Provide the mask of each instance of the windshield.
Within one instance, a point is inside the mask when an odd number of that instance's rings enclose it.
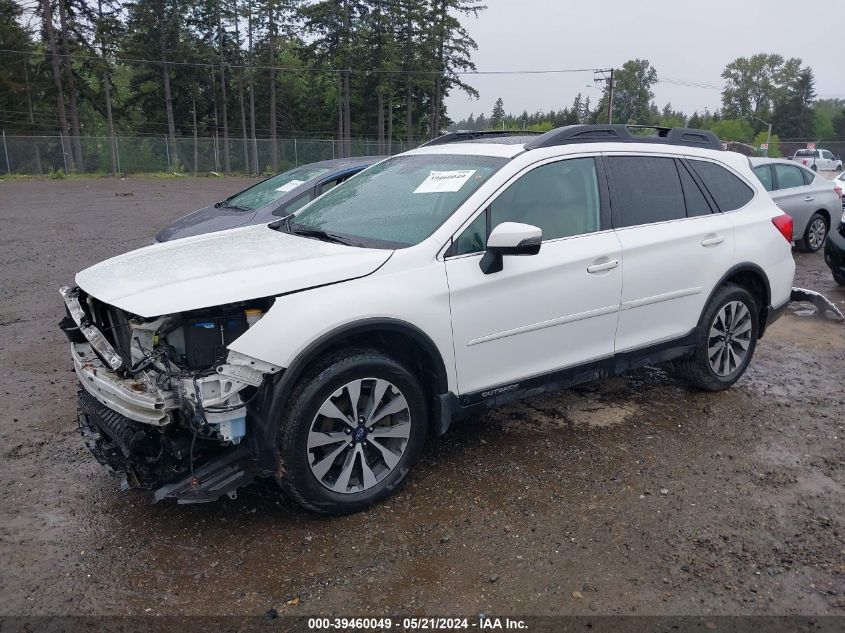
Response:
[[[318,231],[342,238],[347,242],[364,246],[382,246],[399,247],[415,245],[425,239],[449,217],[486,180],[506,163],[507,159],[484,156],[443,155],[407,155],[391,158],[359,174],[349,181],[333,189],[300,211],[290,221],[291,231]]]
[[[284,196],[306,182],[331,170],[325,167],[303,166],[279,174],[261,182],[229,198],[222,206],[235,207],[251,210],[255,210],[266,206]]]

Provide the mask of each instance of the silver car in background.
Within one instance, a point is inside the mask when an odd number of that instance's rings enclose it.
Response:
[[[842,218],[843,211],[840,195],[836,190],[836,183],[788,160],[765,158],[750,158],[754,173],[763,184],[777,205],[793,218],[794,226],[793,237],[799,250],[806,252],[814,252],[820,249],[824,243],[830,228],[838,226]]]

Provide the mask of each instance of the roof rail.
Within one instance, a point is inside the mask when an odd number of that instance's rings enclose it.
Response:
[[[656,126],[613,124],[585,125],[572,125],[554,129],[531,141],[525,145],[526,150],[569,144],[605,142],[642,143],[656,143],[687,146],[718,150],[723,150],[722,142],[712,131],[688,128],[675,128]],[[653,129],[657,134],[645,135],[631,134],[631,130]]]
[[[522,130],[499,130],[471,131],[461,130],[459,131],[446,133],[419,146],[422,147],[432,146],[478,139],[489,138],[517,136],[541,135],[541,132]]]

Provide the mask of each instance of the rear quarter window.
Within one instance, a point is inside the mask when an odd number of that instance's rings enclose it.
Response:
[[[698,160],[689,160],[689,163],[701,179],[722,212],[731,211],[745,206],[754,196],[754,190],[725,168],[715,163]]]
[[[801,169],[805,185],[808,185],[813,183],[817,175],[809,170]]]

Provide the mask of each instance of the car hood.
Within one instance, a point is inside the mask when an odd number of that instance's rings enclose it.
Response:
[[[194,236],[212,232],[230,229],[245,225],[251,222],[256,215],[256,210],[246,211],[211,205],[188,214],[176,220],[156,234],[156,241],[162,242]]]
[[[76,274],[76,284],[90,295],[106,303],[143,317],[152,317],[263,297],[273,296],[365,276],[375,271],[389,259],[393,251],[351,247],[288,234],[258,225],[152,245],[104,261]]]

